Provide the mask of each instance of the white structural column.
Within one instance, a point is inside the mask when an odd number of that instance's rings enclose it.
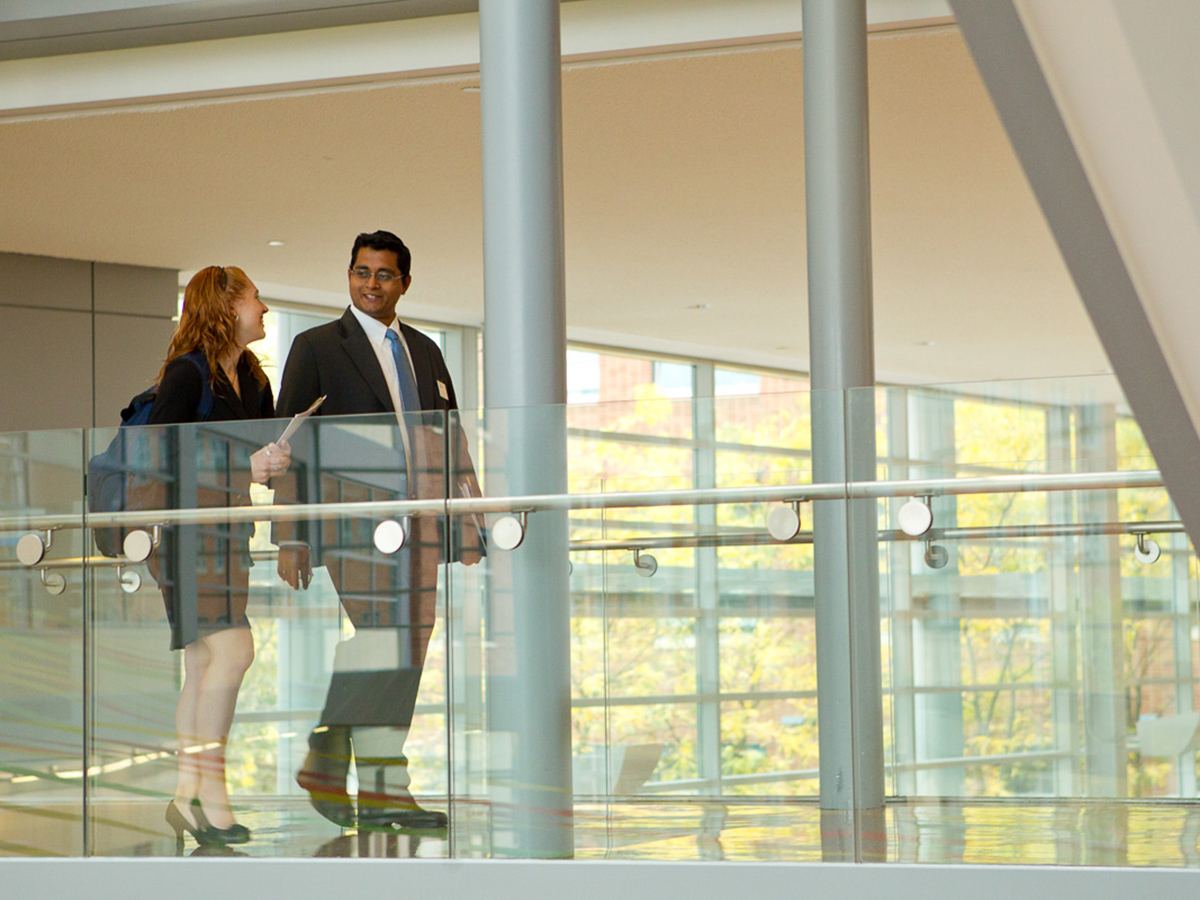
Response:
[[[865,0],[803,0],[803,49],[809,312],[812,382],[813,482],[875,478],[874,379]],[[821,805],[823,812],[823,845],[826,859],[872,859],[881,851],[884,792],[877,514],[875,501],[830,501],[813,503]]]
[[[485,303],[485,381],[488,491],[504,490],[512,495],[561,493],[567,490],[565,406],[566,396],[565,290],[563,224],[560,24],[558,0],[481,0],[480,11]],[[488,693],[495,813],[505,818],[511,809],[511,831],[497,828],[495,852],[535,858],[565,858],[573,853],[570,718],[568,536],[566,512],[540,512],[530,517],[525,542],[512,553],[492,550],[489,560],[489,625],[495,649],[489,668]]]

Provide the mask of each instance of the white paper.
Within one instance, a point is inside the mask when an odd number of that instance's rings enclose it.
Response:
[[[292,437],[303,421],[317,410],[326,398],[325,394],[316,400],[309,408],[293,417],[276,443],[282,443],[287,441]]]

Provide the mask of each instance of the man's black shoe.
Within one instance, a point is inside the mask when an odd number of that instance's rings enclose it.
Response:
[[[360,828],[372,830],[407,830],[442,831],[448,828],[448,818],[446,814],[436,810],[427,810],[414,804],[410,807],[395,809],[364,809],[359,805],[358,824]]]

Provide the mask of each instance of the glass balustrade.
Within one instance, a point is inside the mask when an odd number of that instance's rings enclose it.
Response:
[[[432,415],[311,419],[292,436],[290,468],[261,484],[252,482],[253,458],[284,429],[282,420],[142,428],[130,436],[127,505],[152,550],[143,563],[102,557],[92,563],[93,661],[90,827],[97,855],[244,854],[259,856],[446,855],[448,774],[445,607],[440,557],[445,521],[437,514],[447,481],[444,418]],[[101,453],[115,437],[113,430],[92,432],[91,454]],[[397,836],[393,816],[415,816],[420,829]],[[221,833],[234,819],[252,833],[246,842]],[[92,533],[103,534],[101,513],[92,513]],[[231,803],[221,808],[221,768]],[[395,507],[433,500],[434,510]],[[181,811],[165,822],[168,801]]]
[[[1095,489],[994,491],[893,498],[880,502],[880,535],[897,527],[906,505],[923,502],[932,514],[932,527],[915,540],[881,541],[880,562],[888,729],[893,851],[890,858],[914,862],[992,861],[1106,865],[1195,863],[1193,804],[1138,805],[1145,797],[1195,798],[1196,591],[1194,555],[1165,489],[1139,478],[1155,467],[1140,432],[1110,379],[1079,380],[853,392],[847,402],[875,407],[889,445],[880,458],[881,476],[892,480],[1010,478],[1026,475],[1109,479]]]
[[[7,523],[0,535],[0,854],[20,856],[77,856],[84,852],[84,806],[86,786],[83,769],[86,720],[85,716],[84,569],[81,528],[84,450],[82,432],[75,430],[0,434],[0,517]]]
[[[84,496],[84,470],[119,437],[115,429],[6,435],[0,441],[0,610],[3,614],[0,770],[4,854],[647,858],[1195,865],[1197,688],[1197,561],[1138,430],[1110,379],[1065,381],[698,398],[648,395],[631,402],[397,417],[311,418],[295,433],[289,471],[252,484],[258,450],[281,433],[284,421],[124,429],[124,512],[96,507],[97,467]],[[813,441],[814,423],[841,422],[841,442]],[[841,523],[815,542],[813,521]],[[844,786],[842,812],[821,808]],[[821,481],[832,460],[843,477]]]

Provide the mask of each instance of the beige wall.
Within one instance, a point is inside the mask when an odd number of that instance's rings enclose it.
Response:
[[[129,266],[0,252],[0,432],[118,425],[120,411],[131,397],[148,386],[158,371],[174,326],[171,320],[177,305],[177,274],[174,270]]]

